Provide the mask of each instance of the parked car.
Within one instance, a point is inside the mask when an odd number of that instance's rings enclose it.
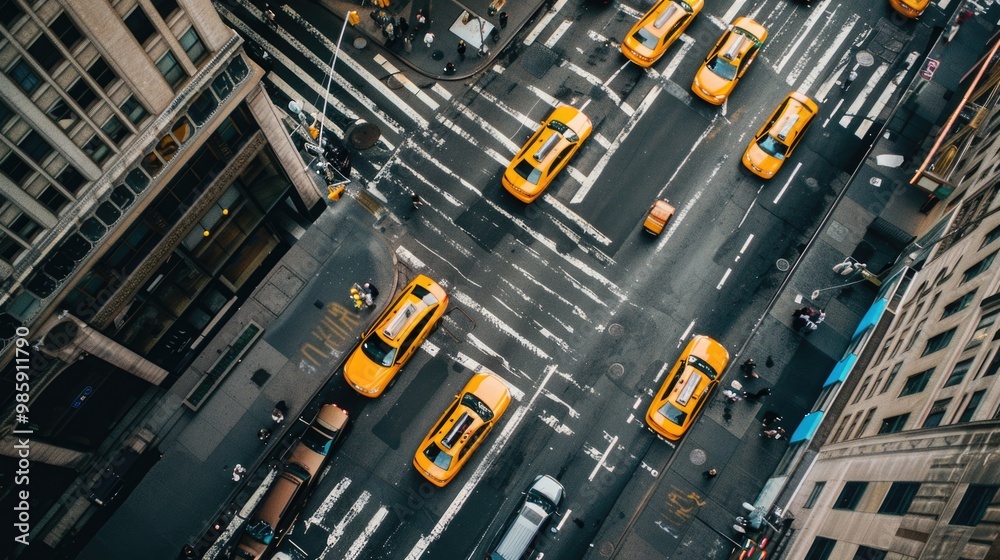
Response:
[[[660,0],[632,27],[621,44],[622,53],[630,60],[641,67],[648,67],[657,61],[687,28],[704,6],[704,0]]]
[[[299,441],[292,449],[288,462],[296,464],[304,468],[310,475],[310,484],[314,484],[329,457],[331,450],[343,432],[348,422],[348,413],[334,404],[327,404],[322,407]]]
[[[564,487],[550,475],[539,475],[525,491],[519,504],[489,547],[486,560],[520,560],[526,558],[538,535],[542,532],[549,521],[557,512],[564,497]]]
[[[289,463],[275,480],[254,512],[249,519],[233,554],[234,559],[258,560],[278,545],[297,516],[302,501],[305,497],[310,478],[309,473],[297,464]]]
[[[679,440],[690,427],[714,388],[718,385],[729,360],[728,351],[718,342],[706,336],[698,335],[692,338],[665,379],[660,389],[654,397],[647,411],[646,422],[654,432],[669,440]]]

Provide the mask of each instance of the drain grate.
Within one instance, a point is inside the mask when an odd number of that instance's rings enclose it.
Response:
[[[546,73],[558,60],[559,56],[549,48],[534,42],[520,57],[522,67],[537,78],[542,78]]]

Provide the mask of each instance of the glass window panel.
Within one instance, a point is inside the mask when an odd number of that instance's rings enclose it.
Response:
[[[113,142],[120,145],[122,140],[130,134],[129,130],[116,116],[112,115],[106,123],[102,126],[102,130],[106,133]]]
[[[107,201],[101,203],[95,211],[95,215],[103,222],[109,226],[114,224],[120,217],[122,213],[111,203]]]
[[[218,104],[215,97],[211,91],[206,90],[194,101],[188,111],[188,114],[197,126],[201,126],[206,123],[217,108]]]
[[[4,233],[0,231],[0,258],[9,264],[13,264],[17,257],[25,249],[22,245],[12,238]]]
[[[10,224],[9,229],[23,239],[29,242],[34,239],[41,230],[40,225],[25,214],[21,214]]]
[[[148,112],[140,102],[136,100],[134,96],[130,96],[122,103],[121,108],[123,112],[133,124],[137,124],[143,120],[148,114]]]
[[[156,151],[165,162],[169,162],[176,153],[179,146],[172,136],[168,134],[167,136],[162,137],[156,148]]]
[[[98,163],[101,163],[110,155],[111,151],[108,145],[103,142],[96,134],[81,149]]]
[[[172,53],[168,51],[158,60],[156,65],[170,86],[176,86],[185,76],[184,71]]]
[[[60,183],[65,189],[74,194],[85,183],[85,179],[79,171],[74,167],[70,165],[67,165],[58,177]]]
[[[230,74],[235,82],[239,82],[246,78],[249,73],[249,68],[242,56],[236,56],[227,68],[227,73]]]
[[[92,242],[96,242],[100,240],[107,231],[107,227],[94,217],[90,217],[81,224],[79,231],[85,238]]]
[[[32,45],[28,48],[28,52],[41,67],[50,72],[64,59],[60,51],[50,39],[43,34],[38,36]]]
[[[68,203],[68,199],[56,188],[50,185],[39,195],[38,200],[51,211],[56,214]]]
[[[0,0],[0,24],[9,29],[12,28],[15,23],[21,19],[24,13],[16,3],[12,0]]]
[[[155,153],[150,153],[144,157],[141,163],[142,168],[144,169],[149,176],[154,177],[162,170],[164,164]]]
[[[207,51],[193,26],[179,38],[179,42],[191,61],[196,65],[207,56]]]
[[[61,99],[57,99],[50,108],[47,113],[55,123],[65,130],[69,129],[80,119],[76,113],[66,102]]]
[[[14,112],[4,100],[0,100],[0,126],[4,125],[14,116]]]
[[[153,6],[164,20],[167,20],[172,13],[178,9],[178,5],[176,0],[152,0]]]
[[[194,130],[189,120],[185,117],[181,117],[174,125],[171,131],[172,135],[181,145],[191,138]]]
[[[212,88],[216,95],[221,99],[225,99],[231,92],[233,88],[232,80],[227,74],[223,73],[215,78],[212,83]]]
[[[0,172],[2,172],[16,184],[21,184],[22,180],[34,170],[17,154],[11,151],[0,164]]]
[[[88,69],[87,72],[102,88],[107,89],[107,86],[119,78],[117,75],[109,66],[103,58],[98,56]]]
[[[125,182],[134,192],[139,193],[143,192],[150,182],[150,180],[142,170],[138,168],[134,168],[125,178]]]
[[[124,18],[124,22],[140,45],[144,44],[157,30],[139,5],[132,12]]]
[[[45,157],[53,151],[52,146],[39,134],[33,130],[26,135],[22,139],[17,145],[26,155],[37,163],[42,163]]]
[[[83,79],[79,79],[67,90],[67,94],[86,112],[98,98],[97,95]]]
[[[82,38],[82,34],[70,18],[63,11],[49,26],[49,28],[69,50],[73,50],[73,48]]]
[[[30,96],[40,86],[41,79],[30,66],[27,62],[22,59],[18,59],[7,72],[8,76],[26,93]]]
[[[134,202],[135,198],[131,191],[124,185],[118,185],[112,192],[109,199],[118,207],[123,210],[127,209]]]

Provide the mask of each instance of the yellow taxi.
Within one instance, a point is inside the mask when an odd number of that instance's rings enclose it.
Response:
[[[645,422],[657,433],[668,440],[679,440],[691,425],[712,391],[719,383],[729,360],[729,353],[721,344],[707,336],[697,335],[692,338],[667,376],[648,409]]]
[[[490,372],[476,373],[420,444],[413,460],[413,465],[422,476],[436,486],[443,487],[451,481],[497,423],[509,405],[511,398],[508,388],[501,378]]]
[[[899,13],[909,18],[916,18],[922,14],[930,4],[930,0],[889,0],[890,5]]]
[[[622,44],[622,52],[629,60],[642,67],[648,67],[658,60],[672,44],[686,29],[694,18],[703,8],[704,0],[659,0],[636,24],[629,32]]]
[[[511,161],[502,178],[503,187],[521,202],[530,203],[540,196],[592,132],[592,124],[589,118],[576,108],[566,105],[557,107]]]
[[[751,64],[766,40],[768,31],[760,24],[746,17],[738,17],[721,37],[704,61],[695,76],[692,85],[692,91],[699,97],[711,104],[722,105]]]
[[[773,177],[801,140],[812,120],[818,112],[818,105],[806,95],[796,92],[790,92],[757,133],[747,148],[742,159],[744,166],[756,175],[766,179]]]
[[[411,357],[441,319],[447,307],[448,296],[441,286],[425,275],[418,275],[386,309],[369,330],[363,333],[360,343],[347,360],[344,367],[344,378],[353,389],[367,397],[378,397],[393,381],[401,368]]]

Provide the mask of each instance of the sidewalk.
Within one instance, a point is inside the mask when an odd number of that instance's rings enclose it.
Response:
[[[354,197],[346,197],[331,205],[285,255],[160,403],[160,410],[151,414],[150,429],[160,436],[157,447],[162,457],[77,557],[82,559],[176,559],[185,543],[193,545],[201,554],[214,538],[199,539],[221,519],[222,530],[236,504],[244,503],[270,469],[261,464],[277,449],[288,444],[281,439],[332,374],[345,353],[350,350],[377,310],[354,311],[349,293],[352,283],[370,281],[381,289],[380,307],[389,301],[396,288],[395,256],[381,235],[372,235],[375,219]],[[195,413],[181,403],[193,386],[244,330],[251,320],[264,328],[260,337]],[[272,428],[271,409],[281,399],[289,406],[288,418],[274,430],[266,447],[256,438],[259,428]],[[240,482],[231,481],[234,465],[241,464],[250,471]]]
[[[461,80],[474,75],[491,65],[496,57],[511,43],[515,36],[534,14],[545,4],[544,0],[522,1],[496,0],[437,0],[432,4],[431,0],[393,0],[387,8],[378,8],[374,3],[343,0],[315,0],[343,21],[349,11],[356,11],[361,19],[357,26],[348,26],[342,46],[353,45],[357,48],[377,47],[388,51],[404,64],[428,77],[438,80]],[[391,41],[380,24],[372,16],[376,13],[392,18],[394,28],[398,26],[400,18],[405,18],[408,26],[407,35]],[[419,10],[427,16],[427,23],[419,27],[416,16]],[[464,56],[460,56],[457,50],[460,39],[468,45]],[[456,73],[448,75],[445,69],[448,62],[455,64]],[[427,32],[433,33],[434,39],[429,47],[424,43]],[[501,26],[500,13],[508,14],[506,26]],[[495,15],[490,15],[492,3],[498,5]],[[406,47],[405,36],[411,37],[411,48]],[[488,50],[482,57],[478,53],[482,45]],[[368,45],[358,47],[360,38]],[[498,41],[491,35],[498,31]]]

